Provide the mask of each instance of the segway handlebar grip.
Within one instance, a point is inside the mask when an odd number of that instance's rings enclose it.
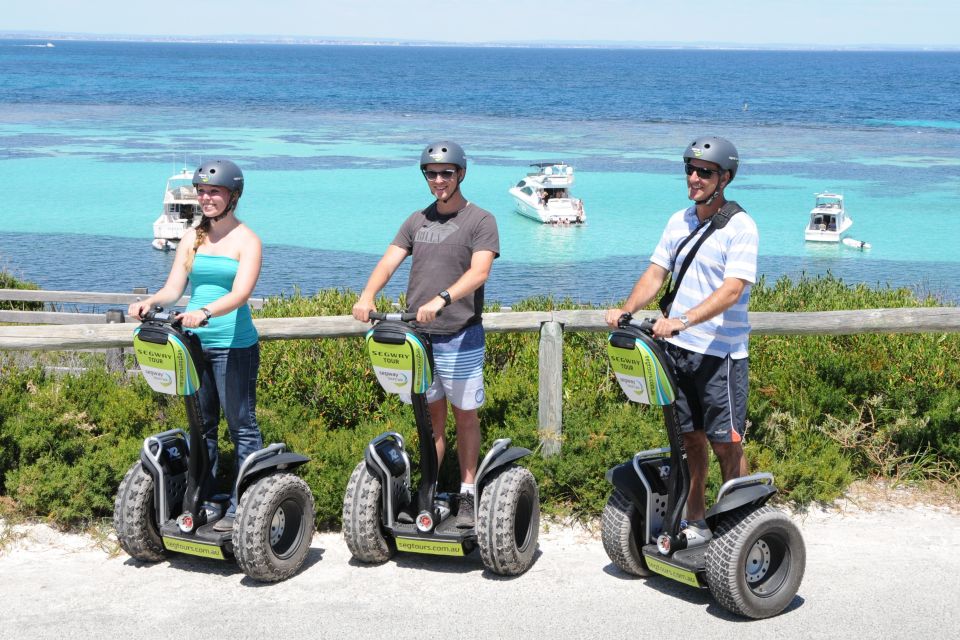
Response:
[[[417,312],[393,312],[389,313],[375,312],[370,312],[368,316],[371,321],[378,321],[389,320],[407,322],[411,322],[416,320],[417,316]],[[436,314],[438,316],[442,315],[442,310],[438,310]]]
[[[642,320],[635,320],[632,314],[628,313],[623,313],[618,320],[618,326],[624,328],[631,326],[637,328],[651,336],[653,335],[653,328],[656,321],[654,319],[648,318]]]

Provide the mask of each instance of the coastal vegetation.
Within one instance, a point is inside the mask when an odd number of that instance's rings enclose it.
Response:
[[[750,394],[746,451],[751,468],[773,472],[781,499],[800,506],[836,499],[855,479],[879,477],[900,483],[940,483],[960,496],[960,334],[873,335],[848,336],[754,336],[751,340]],[[136,457],[146,435],[186,424],[182,401],[152,392],[140,377],[109,373],[94,354],[84,354],[88,370],[75,376],[50,373],[57,354],[39,354],[28,362],[0,353],[0,517],[39,517],[62,526],[79,526],[111,515],[116,486]],[[661,411],[627,402],[608,368],[604,333],[568,333],[564,337],[563,445],[559,456],[539,456],[538,411],[538,335],[528,333],[488,334],[486,404],[480,412],[485,445],[505,435],[538,453],[524,460],[538,480],[545,512],[590,519],[600,513],[610,490],[603,473],[640,450],[666,445]],[[318,527],[338,528],[346,480],[370,438],[389,429],[415,440],[412,410],[378,387],[360,339],[264,341],[258,392],[258,417],[266,442],[280,441],[313,459],[300,472],[315,493]],[[852,286],[830,276],[756,284],[751,308],[756,311],[804,311],[935,306],[934,299],[918,300],[909,290]],[[357,295],[351,291],[329,290],[314,294],[267,299],[259,317],[291,317],[348,314]],[[538,298],[512,305],[515,311],[573,307],[569,301]],[[440,481],[452,485],[459,479],[454,455],[448,455]],[[222,423],[223,470],[232,468],[232,447]],[[720,474],[713,463],[709,491],[716,492]]]

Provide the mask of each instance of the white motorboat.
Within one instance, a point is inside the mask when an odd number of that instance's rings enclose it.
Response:
[[[813,242],[830,242],[837,243],[853,224],[853,220],[846,215],[843,195],[829,192],[815,193],[815,205],[810,212],[809,220],[805,230],[805,240]]]
[[[197,225],[202,217],[196,190],[192,183],[194,172],[185,168],[181,172],[168,178],[164,195],[162,212],[153,224],[154,239],[152,245],[156,250],[175,250],[180,240],[188,229]]]
[[[572,196],[569,191],[574,182],[574,172],[573,167],[563,162],[543,162],[530,164],[538,169],[530,173],[507,191],[516,200],[516,211],[520,214],[542,223],[551,224],[584,224],[586,220],[582,201]]]

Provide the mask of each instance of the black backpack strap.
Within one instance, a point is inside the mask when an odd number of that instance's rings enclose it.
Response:
[[[724,228],[731,218],[737,213],[745,211],[736,201],[728,201],[722,206],[720,210],[709,219],[712,226],[718,229]]]
[[[691,264],[698,250],[710,235],[718,229],[724,228],[734,214],[744,211],[736,201],[729,201],[716,213],[707,220],[699,224],[690,235],[681,242],[677,249],[677,256],[693,236],[709,221],[710,227],[706,229],[691,249],[680,268],[675,279],[671,278],[668,282],[667,291],[659,301],[658,305],[664,317],[668,317],[670,308],[674,299],[683,277]]]

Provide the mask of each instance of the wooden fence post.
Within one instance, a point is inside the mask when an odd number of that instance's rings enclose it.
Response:
[[[543,456],[548,457],[559,454],[561,447],[562,425],[563,374],[563,327],[558,321],[548,321],[541,323],[539,349],[539,418],[538,424]]]
[[[125,372],[126,366],[124,356],[124,350],[121,346],[120,348],[110,349],[106,350],[105,366],[108,371],[113,372]],[[112,309],[106,312],[105,317],[106,324],[125,323],[125,314],[124,310]]]

